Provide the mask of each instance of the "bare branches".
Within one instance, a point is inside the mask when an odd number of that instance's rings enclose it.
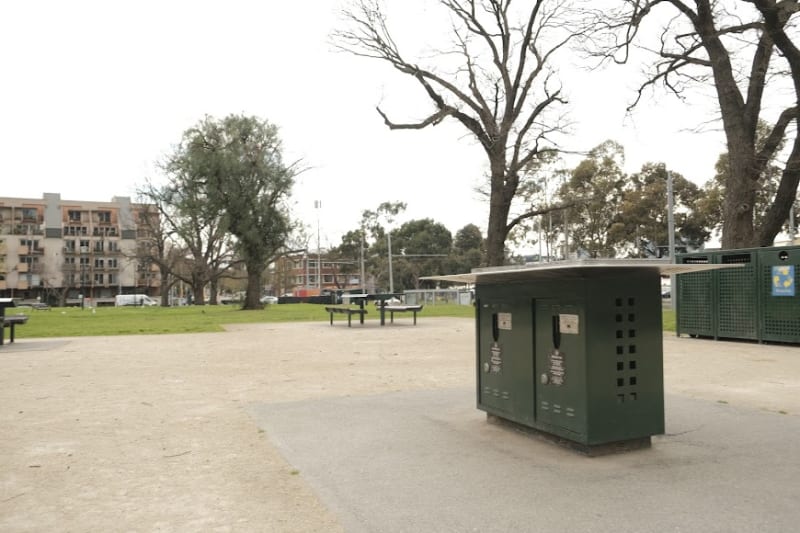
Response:
[[[507,221],[511,204],[525,175],[524,168],[533,161],[556,149],[556,137],[565,130],[561,118],[553,111],[566,102],[551,66],[558,52],[566,48],[573,39],[588,37],[592,31],[586,24],[584,9],[570,12],[572,6],[586,0],[530,0],[524,4],[503,0],[438,0],[451,21],[454,49],[437,55],[438,65],[424,65],[405,57],[389,32],[382,4],[377,0],[355,0],[345,15],[346,28],[333,34],[334,46],[355,55],[380,60],[390,65],[397,71],[415,79],[434,106],[421,120],[403,121],[390,118],[383,108],[376,109],[389,129],[417,130],[436,125],[449,118],[458,121],[479,141],[488,158],[490,193],[489,228],[487,232],[487,264],[502,264],[504,241],[508,231]],[[454,59],[460,60],[453,73],[444,74],[443,64],[451,64]]]
[[[451,114],[450,109],[443,109],[420,122],[414,123],[399,124],[392,122],[382,110],[378,107],[376,107],[377,112],[383,117],[385,123],[391,130],[414,129],[423,129],[430,125],[435,125],[439,123],[447,116]]]
[[[537,209],[527,211],[515,217],[509,221],[508,226],[509,231],[526,220],[537,216],[560,211],[571,208],[577,205],[577,202],[566,202],[557,204]]]
[[[763,173],[770,160],[772,160],[784,139],[786,129],[791,121],[800,119],[800,108],[794,106],[783,111],[765,140],[763,145],[756,155],[755,159],[756,171],[759,175]]]

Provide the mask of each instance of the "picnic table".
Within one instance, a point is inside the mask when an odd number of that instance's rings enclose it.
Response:
[[[6,308],[15,307],[16,305],[13,299],[9,298],[0,298],[0,345],[4,345],[5,328],[9,328],[9,342],[13,343],[15,339],[15,326],[18,324],[25,324],[29,317],[25,315],[14,315],[6,316],[5,312]]]
[[[410,311],[414,313],[414,324],[416,324],[416,313],[422,309],[422,306],[407,306],[400,304],[387,304],[388,300],[399,298],[403,293],[378,293],[372,294],[363,293],[359,294],[342,294],[343,300],[349,300],[349,302],[358,303],[360,309],[365,310],[366,303],[370,301],[375,301],[379,311],[380,317],[380,325],[384,327],[385,323],[386,310],[390,312],[390,319],[393,323],[393,317],[395,312],[399,312]],[[363,322],[363,314],[362,316],[362,324]]]

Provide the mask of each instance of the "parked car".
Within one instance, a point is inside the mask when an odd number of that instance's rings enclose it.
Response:
[[[279,300],[277,296],[267,295],[260,298],[260,302],[263,304],[277,304]]]

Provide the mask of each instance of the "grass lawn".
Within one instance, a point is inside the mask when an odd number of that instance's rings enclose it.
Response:
[[[18,337],[23,338],[147,334],[207,332],[223,331],[222,324],[311,321],[326,322],[330,319],[321,304],[280,304],[267,306],[261,311],[243,311],[237,306],[220,305],[216,306],[190,306],[169,308],[153,307],[100,307],[95,309],[65,308],[54,308],[48,311],[38,311],[23,307],[7,310],[9,315],[21,313],[29,315],[28,323],[18,327]],[[474,307],[451,304],[426,305],[418,318],[441,316],[474,318]],[[664,331],[675,331],[675,311],[665,309],[663,313]],[[366,320],[378,320],[379,313],[371,305]],[[344,315],[334,317],[334,321],[345,321]]]
[[[17,334],[20,338],[86,336],[174,333],[209,332],[223,331],[222,324],[312,321],[326,322],[330,319],[322,304],[280,304],[266,306],[263,310],[245,311],[234,305],[200,306],[189,306],[168,308],[154,307],[99,307],[95,309],[83,309],[71,307],[39,311],[24,307],[8,309],[7,314],[25,314],[29,316],[27,324],[18,327]],[[419,317],[442,316],[475,317],[472,306],[446,305],[425,306]],[[376,321],[379,317],[379,313],[370,307],[366,319]],[[342,320],[339,316],[334,320]]]

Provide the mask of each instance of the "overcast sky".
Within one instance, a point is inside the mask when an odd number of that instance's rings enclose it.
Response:
[[[279,125],[287,159],[302,159],[309,170],[300,176],[293,194],[295,213],[315,232],[319,215],[322,247],[338,244],[341,234],[357,227],[361,212],[385,201],[405,201],[409,206],[402,220],[430,217],[454,232],[471,222],[485,231],[487,207],[473,191],[482,181],[486,168],[481,150],[457,125],[445,123],[427,131],[390,132],[374,109],[378,103],[393,111],[397,121],[422,119],[431,109],[415,85],[377,62],[332,51],[328,35],[338,23],[337,2],[321,0],[270,1],[248,0],[205,1],[173,0],[126,2],[44,0],[2,3],[0,10],[0,71],[0,196],[41,198],[43,192],[58,192],[66,199],[104,201],[116,196],[132,196],[147,177],[159,180],[156,165],[180,139],[181,133],[207,114],[220,118],[231,113],[255,115]],[[713,176],[713,164],[725,145],[719,131],[700,135],[686,131],[713,116],[699,101],[693,108],[665,96],[645,101],[632,116],[625,117],[624,107],[632,99],[636,73],[625,66],[601,73],[577,72],[565,66],[562,71],[574,126],[569,148],[586,150],[609,138],[619,141],[627,151],[626,171],[636,171],[646,161],[660,161],[699,184]],[[421,36],[429,13],[425,0],[406,0],[396,33]],[[322,209],[314,210],[315,199],[322,201]]]

